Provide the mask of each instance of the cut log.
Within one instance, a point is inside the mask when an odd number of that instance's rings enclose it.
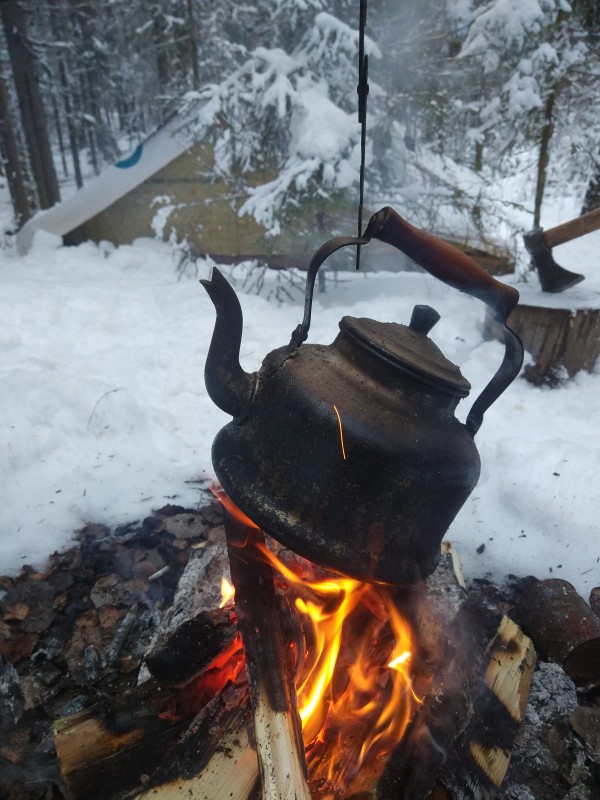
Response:
[[[249,683],[263,800],[311,800],[306,777],[306,767],[292,671],[293,665],[289,663],[289,648],[285,648],[283,632],[271,566],[265,562],[259,550],[260,545],[264,546],[264,535],[248,519],[248,524],[227,510],[225,517],[225,526],[238,625],[244,646]]]
[[[518,612],[522,625],[544,657],[561,665],[577,686],[600,686],[600,620],[571,584],[561,579],[547,579],[533,584],[521,597],[518,604]]]
[[[521,339],[525,348],[532,356],[535,364],[526,366],[524,373],[527,380],[536,385],[548,384],[553,385],[560,383],[565,377],[572,377],[581,370],[592,371],[600,354],[600,309],[580,309],[574,311],[568,308],[558,308],[520,304],[511,312],[508,322],[509,326]],[[484,332],[488,338],[498,338],[497,325],[491,312],[487,311]]]

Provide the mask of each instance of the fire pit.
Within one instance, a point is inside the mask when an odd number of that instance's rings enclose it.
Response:
[[[69,553],[54,556],[42,574],[25,571],[17,579],[0,578],[6,594],[1,600],[0,678],[3,731],[0,749],[0,794],[14,800],[142,800],[170,800],[174,797],[255,798],[258,766],[244,659],[231,600],[222,602],[221,577],[230,578],[221,503],[205,499],[198,511],[167,507],[145,521],[111,530],[89,525]],[[388,756],[368,754],[345,796],[389,800],[424,797],[458,800],[475,796],[512,800],[594,797],[599,788],[597,751],[598,709],[588,685],[577,689],[559,664],[537,662],[524,720],[514,740],[519,710],[525,707],[534,656],[527,639],[503,613],[516,617],[524,601],[532,612],[526,624],[545,659],[544,631],[536,627],[546,606],[550,620],[558,620],[568,599],[571,619],[560,628],[565,654],[569,626],[572,632],[569,650],[598,633],[589,617],[573,618],[575,603],[561,582],[541,582],[534,594],[545,601],[535,606],[525,599],[534,579],[511,580],[500,589],[482,580],[470,580],[468,593],[462,586],[454,549],[444,541],[439,567],[424,583],[385,591],[410,627],[414,648],[408,662],[418,702],[404,737]],[[330,575],[266,538],[269,549],[295,577],[291,587],[284,575],[274,571],[278,610],[285,639],[313,647],[312,629],[294,599],[312,600],[312,590],[296,585],[308,575],[318,582]],[[354,666],[354,634],[385,629],[383,621],[361,602],[344,624],[338,662],[344,676]],[[355,739],[344,734],[338,760],[355,759]],[[309,785],[316,800],[333,787],[328,778],[316,786],[309,770]],[[292,652],[286,663],[292,674],[299,660]],[[512,748],[513,756],[501,788],[497,789]],[[26,610],[23,599],[36,596],[39,603]],[[332,692],[342,692],[346,681],[336,679]],[[392,640],[382,635],[377,641],[388,649]],[[381,673],[383,689],[389,668],[385,662]],[[138,667],[145,647],[147,668]]]

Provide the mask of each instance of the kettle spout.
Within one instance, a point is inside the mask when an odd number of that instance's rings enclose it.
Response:
[[[209,395],[215,404],[225,412],[235,417],[243,413],[252,397],[254,381],[253,377],[242,369],[239,359],[243,325],[242,311],[237,295],[229,283],[218,269],[213,268],[210,280],[200,280],[216,308],[217,315],[216,322],[205,366],[205,384]]]

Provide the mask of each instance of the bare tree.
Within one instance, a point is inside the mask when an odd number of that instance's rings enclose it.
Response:
[[[47,120],[36,70],[36,57],[27,35],[27,15],[21,4],[15,0],[0,3],[0,11],[12,69],[14,85],[18,101],[23,130],[27,145],[28,154],[37,194],[38,205],[42,208],[50,207],[60,200],[60,193],[49,140]]]
[[[19,226],[25,223],[31,216],[32,211],[19,149],[18,141],[13,122],[13,114],[7,89],[3,74],[0,71],[0,136],[4,166],[17,223]]]

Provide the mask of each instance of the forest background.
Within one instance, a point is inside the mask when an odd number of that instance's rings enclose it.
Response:
[[[3,0],[0,4],[0,143],[3,177],[11,193],[15,230],[38,210],[49,207],[130,151],[174,111],[198,105],[197,135],[214,145],[214,177],[229,180],[237,212],[251,214],[268,232],[277,232],[302,201],[312,200],[321,209],[342,193],[357,197],[360,128],[356,120],[358,65],[358,0],[258,0],[254,2],[191,0]],[[482,242],[501,239],[508,247],[526,229],[540,224],[545,196],[550,192],[579,198],[584,211],[600,203],[600,116],[596,108],[600,83],[600,4],[595,0],[370,0],[368,13],[369,97],[366,199],[373,207],[395,203],[412,219],[429,228],[469,229]],[[268,169],[269,180],[258,186],[247,178]],[[516,193],[514,176],[523,176]]]

